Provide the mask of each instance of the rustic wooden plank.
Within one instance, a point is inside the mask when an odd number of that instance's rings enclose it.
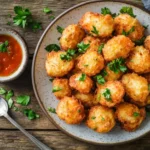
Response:
[[[81,141],[76,140],[66,135],[60,131],[30,131],[32,134],[44,143],[46,144],[55,150],[121,150],[134,150],[132,149],[139,150],[146,150],[150,149],[150,134],[144,137],[143,138],[127,144],[118,145],[114,146],[101,146],[89,144]],[[36,146],[27,139],[21,132],[17,131],[9,131],[5,130],[7,131],[0,131],[0,149],[3,150],[39,150]]]
[[[0,27],[8,27],[13,29],[20,33],[21,35],[25,40],[28,45],[29,50],[28,48],[30,54],[33,54],[37,43],[44,30],[48,25],[51,21],[49,18],[50,15],[45,15],[43,12],[43,8],[48,6],[48,7],[52,9],[53,11],[54,16],[57,16],[65,10],[81,2],[87,1],[85,0],[20,0],[11,1],[13,0],[0,0],[0,11],[1,9],[0,16]],[[29,30],[25,30],[18,27],[16,27],[12,25],[10,26],[6,25],[8,21],[12,21],[12,18],[10,18],[9,19],[8,14],[12,14],[10,15],[14,16],[14,14],[13,10],[14,6],[18,6],[17,5],[29,8],[33,14],[34,18],[42,23],[43,29],[42,31],[36,32],[35,33]],[[141,4],[141,2],[137,0],[131,1]],[[127,1],[129,0],[125,0],[123,1]]]
[[[37,119],[32,121],[28,120],[26,116],[24,116],[21,112],[17,112],[12,109],[11,109],[10,113],[13,118],[25,128],[28,129],[56,129],[55,127],[46,117],[39,106],[34,94],[32,87],[31,78],[31,61],[32,63],[31,59],[28,64],[28,66],[25,71],[17,80],[7,83],[4,84],[0,83],[0,87],[6,88],[8,90],[13,89],[15,94],[15,96],[23,94],[26,94],[31,96],[31,103],[28,107],[28,108],[32,108],[40,115],[40,119]],[[15,129],[15,127],[8,122],[5,118],[0,118],[0,129]],[[20,105],[16,104],[17,107],[21,108]],[[14,100],[15,102],[15,98],[14,96]]]

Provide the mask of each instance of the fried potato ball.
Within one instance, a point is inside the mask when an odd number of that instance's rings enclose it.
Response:
[[[73,97],[66,97],[68,96],[65,97],[59,101],[56,111],[57,114],[59,118],[65,121],[66,123],[71,124],[78,124],[82,122],[85,117],[85,113],[83,105],[75,98]]]
[[[96,98],[99,102],[101,105],[109,107],[113,107],[117,105],[118,104],[123,101],[123,97],[125,93],[124,87],[122,83],[119,81],[109,81],[104,84],[105,85],[98,86],[96,93]]]
[[[57,52],[51,51],[53,52],[48,53],[47,55],[47,59],[45,65],[46,70],[48,75],[52,77],[61,77],[69,73],[69,72],[74,66],[74,60],[69,61],[61,60],[60,55],[66,53],[61,51]]]
[[[95,37],[90,36],[86,36],[83,40],[84,45],[85,44],[89,44],[89,46],[86,51],[96,51],[97,52],[99,48],[99,47],[101,44],[102,43],[100,39]]]
[[[86,53],[82,55],[77,65],[78,65],[78,67],[81,71],[89,76],[93,76],[100,72],[104,67],[104,60],[102,56],[103,55],[98,54],[98,52],[94,51],[87,51]]]
[[[142,46],[136,46],[132,52],[131,53],[128,59],[127,58],[127,63],[126,63],[128,68],[137,73],[145,73],[150,72],[150,51],[146,49]]]
[[[85,93],[85,94],[90,92],[90,91],[93,86],[93,82],[90,77],[89,78],[86,74],[82,73],[77,73],[73,75],[72,75],[69,80],[69,83],[70,87],[80,92],[81,93]]]
[[[143,108],[139,109],[136,105],[129,103],[126,102],[119,104],[117,107],[115,114],[117,119],[121,124],[121,126],[124,130],[129,131],[133,131],[135,130],[140,126],[144,119],[146,114],[145,111],[145,109]]]
[[[88,118],[86,122],[87,126],[97,132],[102,133],[106,133],[112,130],[116,123],[115,120],[115,115],[113,110],[109,108],[102,106],[95,106],[91,108],[89,112]]]
[[[117,80],[121,77],[123,73],[121,72],[115,73],[114,71],[110,70],[108,66],[107,66],[103,69],[106,71],[106,75],[104,77],[105,80],[108,81],[113,81]]]
[[[93,36],[98,37],[102,37],[102,38],[106,37],[111,36],[112,33],[114,29],[114,21],[111,15],[104,15],[106,16],[96,13],[90,12],[86,12],[82,17],[80,21],[79,20],[79,25],[86,31]]]
[[[147,36],[144,42],[144,47],[150,51],[150,35],[148,36]]]
[[[124,75],[123,74],[122,81],[122,82],[124,85],[126,93],[131,99],[132,102],[140,106],[144,106],[142,105],[147,103],[147,99],[146,99],[149,93],[148,88],[148,82],[144,77],[137,75],[139,74],[133,73],[128,73]]]
[[[72,24],[65,28],[60,39],[60,43],[61,47],[63,50],[74,49],[76,48],[78,43],[82,41],[85,35],[85,34],[84,30],[79,27],[80,26],[76,24]]]
[[[133,48],[134,47],[134,43],[127,37],[123,35],[119,35],[117,36],[116,36],[109,40],[108,41],[104,46],[103,50],[101,51],[103,51],[104,59],[107,61],[111,61],[118,58],[122,57],[123,58],[127,58],[130,52]]]
[[[144,28],[136,18],[134,18],[127,14],[121,14],[114,19],[115,25],[115,31],[117,35],[121,35],[123,32],[123,31],[127,33],[130,32],[129,35],[126,35],[133,41],[140,40],[144,35]]]
[[[66,96],[71,96],[71,89],[69,85],[69,80],[67,79],[62,78],[58,79],[60,78],[55,78],[52,83],[53,85],[53,92],[55,96],[59,99],[60,99]]]
[[[91,93],[85,94],[79,92],[75,92],[74,97],[75,97],[79,100],[81,101],[81,102],[86,108],[94,106],[99,104],[99,102],[95,99],[94,94]]]

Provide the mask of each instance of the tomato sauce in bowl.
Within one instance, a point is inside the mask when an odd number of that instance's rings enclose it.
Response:
[[[5,35],[0,35],[0,44],[6,41],[8,41],[7,51],[5,52],[1,52],[0,50],[0,76],[8,76],[14,73],[19,67],[21,63],[23,55],[22,57],[22,50],[20,45],[17,40],[12,37],[13,36]]]

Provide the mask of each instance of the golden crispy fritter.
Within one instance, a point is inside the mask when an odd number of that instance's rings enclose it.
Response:
[[[93,82],[90,77],[89,78],[86,74],[82,73],[77,73],[73,75],[72,75],[69,80],[69,83],[70,87],[80,92],[81,93],[85,93],[85,94],[90,92],[92,87],[93,87]]]
[[[114,19],[115,25],[115,31],[117,35],[120,35],[124,32],[122,31],[129,32],[132,30],[132,32],[128,35],[127,36],[133,41],[140,40],[144,35],[144,28],[136,18],[134,18],[127,14],[121,14]]]
[[[79,20],[79,25],[86,31],[93,36],[97,37],[101,37],[104,38],[110,36],[111,36],[112,33],[114,29],[114,21],[111,15],[104,15],[106,16],[96,13],[90,12],[86,12],[82,17],[80,21]]]
[[[69,73],[69,72],[74,66],[74,60],[69,61],[61,60],[60,55],[66,53],[62,51],[56,52],[53,51],[47,54],[47,59],[45,65],[46,70],[48,75],[52,77],[61,77]]]
[[[96,93],[96,98],[99,102],[101,105],[109,107],[113,107],[122,102],[123,101],[123,97],[125,93],[124,87],[122,83],[119,81],[109,81],[107,82],[103,85],[98,86]]]
[[[127,58],[127,63],[126,63],[128,68],[137,73],[141,73],[139,74],[150,72],[150,51],[146,49],[142,46],[136,46],[131,53],[128,59]]]
[[[129,103],[126,102],[119,104],[117,107],[115,114],[117,119],[121,124],[121,126],[124,130],[129,131],[134,131],[140,126],[143,121],[145,117],[145,109],[143,108],[139,109],[136,105]]]
[[[105,75],[104,77],[106,81],[113,81],[117,80],[121,77],[123,73],[121,72],[115,73],[114,71],[110,70],[108,66],[107,65],[104,69],[107,73],[106,77]]]
[[[72,25],[67,26],[64,30],[60,39],[60,43],[61,47],[63,50],[74,49],[76,48],[78,43],[81,42],[85,35],[85,34],[84,30],[79,27],[80,26],[76,24],[72,24]]]
[[[99,47],[102,43],[100,39],[95,37],[90,36],[86,36],[83,40],[84,45],[85,44],[89,44],[89,46],[86,51],[96,51],[97,52],[99,48]]]
[[[134,47],[134,43],[127,37],[123,35],[120,35],[116,36],[109,40],[108,41],[104,46],[103,50],[101,51],[103,51],[104,59],[107,61],[111,61],[118,58],[122,57],[123,58],[127,58],[130,52]]]
[[[113,110],[109,108],[102,106],[95,106],[91,108],[89,112],[88,118],[86,122],[87,126],[97,132],[102,133],[106,133],[112,130],[116,123],[115,120],[115,115]]]
[[[147,36],[144,42],[144,47],[148,50],[150,51],[150,35],[148,36]]]
[[[139,74],[133,73],[128,73],[124,75],[123,74],[122,81],[122,82],[124,85],[126,93],[131,99],[132,102],[140,106],[144,106],[142,105],[147,103],[147,99],[146,99],[149,93],[148,88],[148,82],[144,77],[137,75]]]
[[[79,100],[80,100],[83,105],[88,108],[89,107],[91,107],[99,104],[99,102],[95,99],[94,94],[91,93],[85,94],[79,92],[75,92],[74,97],[75,97]]]
[[[77,65],[78,65],[78,67],[81,71],[89,76],[93,76],[100,72],[104,67],[104,60],[102,56],[102,54],[101,56],[98,52],[94,51],[87,51],[86,53],[82,55]]]
[[[76,98],[72,97],[64,97],[64,98],[60,100],[57,107],[56,112],[59,118],[65,121],[66,123],[71,124],[78,124],[82,122],[85,117],[84,107],[83,106]]]
[[[53,87],[53,92],[55,96],[59,99],[60,99],[66,96],[71,96],[71,89],[69,85],[69,80],[68,79],[60,78],[55,78],[52,83]]]

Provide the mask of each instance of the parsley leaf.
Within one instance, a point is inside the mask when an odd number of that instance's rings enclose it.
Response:
[[[7,100],[9,100],[12,96],[13,98],[14,94],[13,90],[10,90],[6,93],[5,98]]]
[[[137,46],[143,45],[146,37],[145,36],[143,37],[139,40],[134,41],[135,45],[139,45]]]
[[[7,103],[8,103],[8,107],[11,108],[12,108],[13,104],[14,103],[12,99],[10,98]]]
[[[79,76],[79,81],[85,81],[86,77],[86,74],[82,73],[80,77]]]
[[[90,44],[86,44],[83,42],[77,44],[79,54],[80,53],[85,53],[88,48],[89,48]]]
[[[3,41],[5,42],[0,43],[0,52],[4,53],[2,52],[8,52],[8,45],[9,45],[8,41]]]
[[[107,76],[108,72],[107,74],[106,70],[102,70],[101,73],[101,74],[103,77]]]
[[[57,26],[57,31],[62,34],[62,33],[64,30],[65,29],[59,26]]]
[[[124,13],[122,14],[126,13],[135,18],[137,16],[135,15],[134,15],[132,7],[130,7],[124,6],[126,7],[122,7],[120,11],[120,13]]]
[[[104,47],[104,43],[101,43],[101,44],[98,49],[98,53],[101,54],[102,50]]]
[[[149,25],[144,25],[142,26],[146,29],[148,29]]]
[[[24,109],[23,112],[23,114],[27,116],[29,120],[31,120],[41,117],[39,115],[35,113],[32,109]]]
[[[50,78],[49,81],[53,82],[54,78]]]
[[[135,112],[133,114],[134,117],[138,117],[140,114],[141,113]]]
[[[65,54],[61,54],[60,57],[62,60],[68,60],[68,61],[72,60],[75,55],[76,51],[77,50],[70,49],[69,48]]]
[[[0,88],[0,95],[6,94],[7,92],[4,88]]]
[[[111,94],[110,89],[106,88],[104,92],[103,91],[103,95],[107,101],[111,101]]]
[[[93,120],[97,117],[94,116],[92,116],[91,119]]]
[[[106,82],[102,75],[97,75],[93,78],[95,78],[98,84],[104,84]]]
[[[130,34],[135,31],[135,27],[133,26],[130,30],[126,32],[126,31],[123,30],[122,33],[123,35],[128,36]]]
[[[93,30],[91,32],[97,35],[99,34],[99,31],[95,28],[97,27],[93,26]]]
[[[109,8],[105,7],[101,9],[101,14],[105,15],[108,14],[109,14],[113,17],[117,16],[116,15],[116,13],[112,14],[112,13]]]
[[[56,52],[60,50],[60,47],[56,44],[50,44],[46,46],[45,49],[45,50],[49,52],[53,51],[57,51]]]
[[[23,28],[27,28],[25,27],[32,29],[34,31],[41,29],[42,29],[41,25],[42,24],[34,20],[31,13],[29,9],[21,7],[22,6],[15,6],[14,9],[14,11],[16,15],[13,19],[14,24],[17,26],[19,26]]]
[[[62,90],[62,88],[58,87],[54,86],[56,87],[53,87],[52,92],[54,92],[52,93],[57,92]]]
[[[47,13],[52,13],[52,10],[50,8],[46,7],[43,9],[43,10],[44,13],[49,14]]]
[[[122,58],[118,58],[114,60],[109,63],[108,64],[109,69],[116,73],[122,72],[126,72],[127,71],[127,67],[125,65],[125,60]]]
[[[48,111],[52,113],[56,113],[56,109],[51,107],[50,108],[49,106]]]
[[[23,105],[23,106],[27,106],[29,104],[30,100],[30,96],[26,95],[21,95],[17,97],[16,100],[17,103]]]

